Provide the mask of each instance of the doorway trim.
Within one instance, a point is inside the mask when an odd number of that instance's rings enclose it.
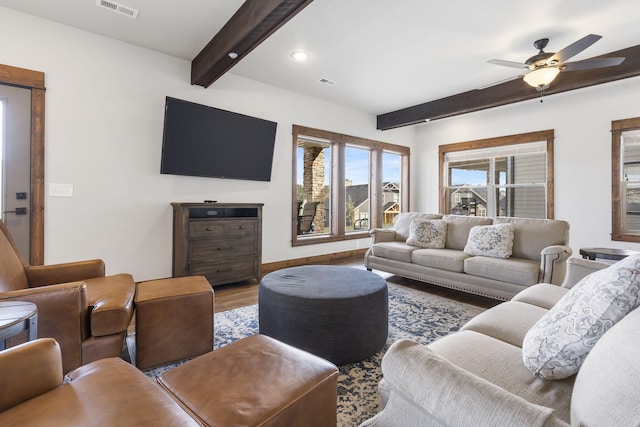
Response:
[[[31,219],[30,224],[30,235],[31,239],[29,261],[33,265],[42,265],[44,261],[44,194],[45,190],[44,169],[45,164],[44,152],[45,96],[44,73],[36,71],[0,64],[0,84],[22,87],[31,90],[31,178],[30,189],[31,193],[30,202]]]

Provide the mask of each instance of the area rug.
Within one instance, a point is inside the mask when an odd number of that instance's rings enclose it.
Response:
[[[379,403],[377,385],[382,377],[380,366],[382,357],[390,345],[398,339],[407,338],[426,344],[456,331],[466,322],[484,310],[479,307],[401,286],[389,282],[389,334],[387,342],[383,349],[373,356],[361,362],[346,365],[339,367],[340,373],[338,383],[338,427],[356,426],[379,412]],[[214,322],[215,327],[214,350],[237,340],[258,333],[258,306],[255,305],[216,314]],[[180,365],[176,363],[145,371],[149,377],[155,378],[164,372]],[[135,360],[135,338],[131,336],[126,339],[131,359]]]

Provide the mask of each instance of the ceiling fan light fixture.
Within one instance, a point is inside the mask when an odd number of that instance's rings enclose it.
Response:
[[[539,90],[544,89],[556,78],[560,71],[560,69],[556,67],[541,67],[533,70],[525,75],[523,79],[529,85]]]

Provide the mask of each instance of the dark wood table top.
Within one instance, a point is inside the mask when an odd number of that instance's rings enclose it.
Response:
[[[595,247],[593,248],[581,248],[579,252],[585,258],[593,260],[597,258],[612,260],[620,260],[628,256],[640,253],[640,252],[636,251],[620,249],[610,248],[601,248]]]

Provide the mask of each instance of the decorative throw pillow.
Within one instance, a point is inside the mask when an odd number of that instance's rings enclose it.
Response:
[[[406,242],[408,245],[421,247],[424,248],[444,248],[445,244],[447,229],[447,223],[441,220],[413,219],[410,225],[410,229],[409,236]]]
[[[606,268],[588,275],[579,282],[526,333],[522,348],[524,365],[535,374],[546,379],[561,379],[577,373],[589,352],[604,333],[623,317],[640,305],[640,255],[633,255]]]
[[[479,226],[475,226],[471,228],[464,250],[465,253],[472,256],[484,256],[498,258],[509,258],[512,253],[514,234],[513,224],[509,223]]]

